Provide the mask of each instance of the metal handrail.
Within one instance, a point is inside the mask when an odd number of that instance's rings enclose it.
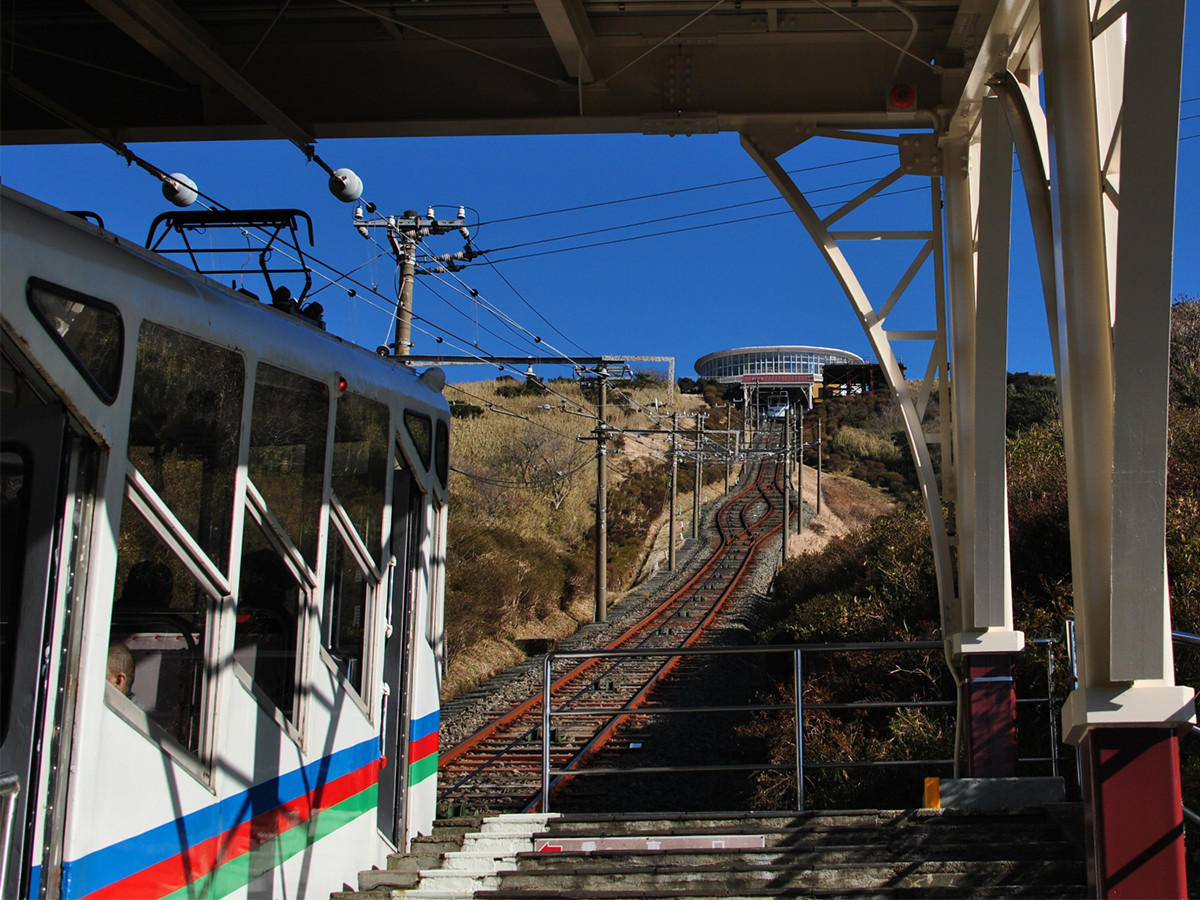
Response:
[[[12,835],[12,826],[17,798],[21,787],[19,776],[14,772],[0,773],[0,802],[3,806],[0,816],[0,847],[3,851],[0,855],[0,891],[4,890],[6,875],[6,866],[9,855]]]
[[[804,760],[803,718],[806,707],[803,701],[803,653],[851,652],[942,651],[942,641],[893,641],[888,642],[861,642],[624,649],[612,650],[552,651],[545,656],[543,664],[542,719],[541,810],[548,813],[551,788],[561,780],[568,777],[696,772],[794,770],[797,784],[797,810],[805,808],[804,769],[954,765],[954,759],[809,761]],[[615,720],[626,717],[717,712],[775,711],[790,710],[794,712],[796,752],[794,764],[768,763],[754,764],[682,765],[576,769],[574,759],[563,769],[553,769],[550,764],[553,718],[606,715]],[[593,707],[553,710],[551,704],[553,662],[557,659],[592,659],[675,658],[691,656],[757,655],[782,653],[792,655],[795,701],[791,704],[767,704],[628,707],[616,710]],[[807,706],[809,710],[837,710],[957,706],[954,700],[816,702]],[[1022,698],[1019,703],[1047,703],[1053,711],[1052,674],[1053,661],[1048,643],[1048,697]],[[1050,762],[1056,774],[1059,756],[1053,743],[1050,757],[1022,758],[1021,762]]]

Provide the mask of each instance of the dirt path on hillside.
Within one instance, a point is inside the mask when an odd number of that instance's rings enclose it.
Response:
[[[857,479],[823,472],[821,481],[822,495],[820,515],[815,515],[807,528],[798,534],[791,536],[788,543],[788,556],[820,551],[834,538],[842,536],[869,523],[878,516],[890,510],[896,505],[887,495]],[[803,501],[815,511],[817,504],[817,473],[815,468],[804,466],[802,492]]]

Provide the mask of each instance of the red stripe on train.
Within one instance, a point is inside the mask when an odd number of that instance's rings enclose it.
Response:
[[[86,900],[124,900],[131,897],[160,897],[173,892],[207,875],[223,864],[261,846],[291,828],[306,822],[318,811],[333,806],[378,782],[379,761],[376,761],[237,826],[215,837],[195,845],[177,855],[87,895]]]

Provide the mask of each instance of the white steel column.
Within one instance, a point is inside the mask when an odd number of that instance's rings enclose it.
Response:
[[[949,298],[952,422],[952,450],[954,463],[954,533],[957,537],[958,587],[962,629],[970,629],[974,616],[969,614],[975,592],[975,539],[976,535],[975,466],[975,353],[976,346],[975,307],[975,243],[969,139],[949,142],[943,149],[943,167],[946,262]]]
[[[975,325],[977,337],[975,350],[974,413],[975,587],[974,596],[965,598],[972,614],[963,616],[967,627],[1013,632],[1006,470],[1007,339],[1012,183],[1012,143],[999,99],[987,98],[983,105],[979,187],[977,296]],[[1005,639],[1013,645],[1005,649],[1019,651],[1023,645],[1023,636]]]
[[[1173,0],[1148,9],[1144,3],[1131,6],[1128,15],[1121,146],[1124,173],[1119,184],[1120,217],[1134,226],[1121,235],[1116,252],[1116,318],[1114,326],[1115,391],[1113,501],[1120,514],[1114,518],[1112,545],[1111,651],[1113,680],[1162,679],[1173,673],[1163,535],[1165,524],[1168,372],[1174,195],[1176,166],[1183,1]]]
[[[1071,532],[1073,587],[1077,625],[1080,685],[1064,708],[1064,735],[1077,743],[1092,726],[1164,724],[1191,720],[1191,689],[1174,687],[1166,606],[1164,537],[1167,334],[1182,2],[1155,3],[1153,10],[1132,3],[1124,82],[1126,94],[1122,115],[1140,124],[1121,128],[1125,188],[1121,213],[1130,215],[1119,250],[1106,247],[1101,156],[1087,3],[1043,0],[1041,7],[1048,123],[1051,141],[1051,178],[1060,333],[1060,352]],[[1115,330],[1111,325],[1108,276],[1110,251],[1120,260],[1117,295],[1125,294]],[[1119,501],[1119,521],[1114,524],[1114,502]]]

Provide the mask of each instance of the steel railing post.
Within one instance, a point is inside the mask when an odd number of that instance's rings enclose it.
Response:
[[[1054,699],[1054,673],[1053,642],[1048,640],[1046,644],[1047,660],[1047,688],[1050,752],[1052,771],[1052,776],[1057,777],[1059,773],[1059,743],[1057,733],[1057,720]]]
[[[543,695],[542,740],[542,796],[541,809],[544,814],[549,812],[550,759],[551,681],[552,653],[547,653],[544,662],[543,674],[544,678]]]
[[[795,731],[796,753],[797,803],[798,811],[803,812],[805,805],[805,794],[803,776],[803,764],[804,760],[803,745],[803,712],[802,689],[802,650],[796,649],[794,655],[795,695]]]

